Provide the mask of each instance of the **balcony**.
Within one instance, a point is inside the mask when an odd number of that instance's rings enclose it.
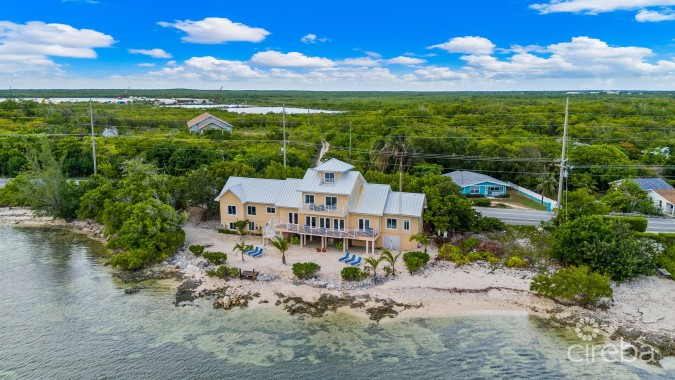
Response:
[[[349,229],[339,230],[321,227],[312,227],[308,225],[304,225],[280,222],[274,220],[273,225],[276,231],[327,237],[336,238],[341,238],[365,240],[374,240],[379,237],[379,231],[376,229],[366,229],[362,230],[354,229]]]
[[[345,216],[348,212],[348,207],[341,207],[324,205],[314,204],[306,204],[301,207],[299,211],[305,213],[323,214]]]

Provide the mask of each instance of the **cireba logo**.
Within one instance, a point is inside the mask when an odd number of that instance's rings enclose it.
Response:
[[[569,347],[567,354],[569,361],[576,363],[589,362],[593,363],[600,360],[611,363],[622,362],[632,363],[639,360],[648,363],[652,363],[657,362],[660,356],[659,352],[653,347],[647,344],[625,342],[621,337],[618,341],[609,342],[602,344],[593,344],[589,343],[581,344],[575,344]],[[587,317],[581,317],[577,322],[574,329],[576,335],[583,341],[588,343],[599,336],[607,336],[601,331],[599,323],[595,319]]]

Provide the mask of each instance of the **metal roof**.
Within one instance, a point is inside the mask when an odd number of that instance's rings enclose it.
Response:
[[[335,158],[333,158],[323,163],[322,163],[313,169],[319,172],[336,172],[343,173],[354,169],[354,166],[339,160]]]
[[[387,199],[391,189],[389,185],[373,184],[364,184],[357,196],[357,199],[354,205],[350,210],[351,213],[355,213],[373,215],[383,215]]]
[[[228,180],[221,192],[214,200],[219,201],[222,196],[230,189],[243,203],[252,203],[275,204],[276,199],[281,192],[285,181],[280,180],[249,178],[231,176]]]
[[[301,179],[290,178],[285,180],[280,190],[276,199],[275,204],[278,207],[293,208],[297,208],[301,207],[302,200],[301,195],[297,191],[298,186],[302,183]]]
[[[415,193],[395,192],[391,191],[388,195],[384,210],[384,214],[417,217],[421,217],[426,204],[425,195],[421,193]]]
[[[187,122],[187,126],[191,129],[192,127],[197,126],[200,130],[212,123],[216,124],[222,128],[232,130],[233,126],[227,122],[217,117],[212,115],[206,112],[192,119]]]
[[[485,182],[488,182],[504,186],[510,186],[506,183],[489,176],[482,174],[469,171],[454,171],[443,175],[448,176],[453,180],[453,182],[461,187],[465,187],[474,185]]]
[[[635,178],[630,180],[639,185],[642,189],[646,191],[653,190],[670,190],[675,189],[671,185],[661,178]]]
[[[308,169],[300,185],[296,190],[309,193],[318,193],[344,195],[350,195],[358,179],[365,183],[365,181],[359,172],[351,171],[344,172],[341,178],[335,178],[334,182],[330,183],[325,182],[322,174],[315,169]]]

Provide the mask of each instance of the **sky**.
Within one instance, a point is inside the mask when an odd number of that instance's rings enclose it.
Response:
[[[99,0],[0,0],[0,88],[178,88],[243,90],[438,91],[603,90],[675,90],[675,0],[426,0],[259,1],[201,0],[197,1]]]

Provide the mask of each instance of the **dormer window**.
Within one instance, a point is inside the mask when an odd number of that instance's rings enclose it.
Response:
[[[335,182],[335,173],[333,172],[325,172],[324,175],[324,182],[327,183],[331,183],[331,184]]]

